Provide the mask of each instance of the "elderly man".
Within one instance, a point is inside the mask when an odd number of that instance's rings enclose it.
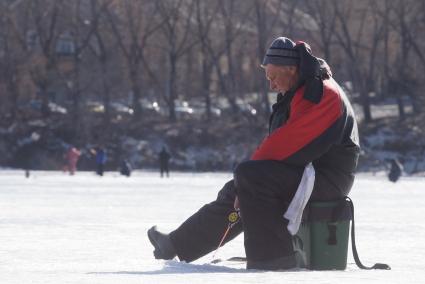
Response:
[[[204,206],[170,234],[163,234],[154,227],[148,231],[148,236],[155,249],[154,254],[157,259],[171,259],[177,256],[182,261],[190,262],[210,252],[216,248],[227,226],[227,215],[239,207],[242,221],[235,225],[225,239],[224,243],[232,239],[243,231],[246,256],[248,269],[281,270],[297,267],[297,258],[292,245],[292,237],[287,228],[288,221],[283,217],[298,188],[307,165],[312,165],[315,172],[314,186],[312,186],[311,200],[339,200],[348,194],[352,186],[359,153],[357,126],[352,108],[343,91],[333,79],[329,67],[323,60],[312,55],[310,47],[302,41],[296,44],[288,38],[280,37],[273,41],[266,54],[262,64],[271,89],[279,93],[271,115],[268,135],[253,154],[250,160],[239,164],[234,171],[234,178],[223,186],[216,200]]]

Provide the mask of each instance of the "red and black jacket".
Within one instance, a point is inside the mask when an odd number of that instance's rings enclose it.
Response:
[[[316,104],[304,98],[304,87],[299,88],[290,100],[285,100],[285,96],[292,97],[290,93],[280,97],[272,114],[270,124],[270,134],[262,143],[255,152],[251,158],[255,160],[286,160],[291,163],[299,165],[304,165],[315,160],[320,157],[325,153],[334,145],[358,146],[358,139],[353,140],[357,135],[357,129],[352,110],[347,100],[335,81],[332,79],[324,80],[324,92],[323,97],[320,102]],[[282,112],[285,112],[286,119],[282,119]],[[279,120],[280,126],[276,127],[276,120]]]
[[[304,166],[312,162],[316,171],[316,176],[323,174],[338,190],[347,191],[351,188],[360,150],[359,145],[357,125],[351,105],[343,91],[331,77],[322,81],[323,89],[318,102],[311,101],[305,94],[306,86],[302,86],[294,92],[289,91],[284,95],[279,94],[277,103],[273,107],[273,112],[270,119],[270,132],[251,157],[252,160],[280,160],[296,166]]]

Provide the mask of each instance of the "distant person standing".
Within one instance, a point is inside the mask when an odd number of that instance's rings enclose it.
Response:
[[[130,177],[132,169],[131,165],[127,160],[123,160],[121,163],[120,167],[120,171],[121,175],[123,175],[129,177]]]
[[[400,177],[401,176],[403,167],[402,166],[400,162],[396,159],[391,159],[390,164],[391,162],[390,169],[388,176],[388,179],[392,182],[397,182]]]
[[[160,170],[161,179],[163,176],[165,171],[167,177],[169,177],[169,161],[171,157],[167,150],[166,149],[164,145],[162,148],[162,149],[159,154]]]
[[[32,144],[25,144],[21,149],[20,155],[22,162],[22,167],[25,172],[25,177],[28,178],[30,177],[30,170],[32,170],[32,162],[31,158],[32,148]]]
[[[104,170],[104,166],[106,163],[107,159],[107,155],[106,150],[104,147],[100,146],[94,150],[96,163],[96,171],[97,175],[102,176],[103,176]]]
[[[36,144],[39,140],[41,135],[37,134],[39,133],[33,132],[30,136],[25,138],[20,141],[20,146],[18,154],[18,158],[21,162],[22,168],[24,169],[25,173],[25,177],[28,178],[30,177],[30,170],[32,170],[34,166],[32,158],[33,154],[36,150]]]
[[[70,174],[70,175],[74,175],[76,170],[76,166],[80,157],[81,153],[77,148],[70,146],[67,150],[65,154],[66,165],[65,165],[64,169],[65,171],[68,170]]]

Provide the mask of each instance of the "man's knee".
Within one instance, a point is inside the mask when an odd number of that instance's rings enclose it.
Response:
[[[261,171],[261,168],[260,161],[253,161],[249,160],[251,161],[246,161],[241,163],[235,168],[234,173],[234,181],[235,185],[239,192],[242,189],[248,189],[252,187],[252,185],[257,183],[259,179],[262,179],[260,171]]]
[[[243,192],[250,193],[255,195],[257,190],[263,193],[268,191],[277,192],[283,192],[281,191],[291,192],[295,191],[298,186],[304,171],[304,167],[295,166],[286,164],[279,161],[269,160],[251,160],[239,164],[234,171],[234,180],[236,189],[238,194]]]
[[[234,182],[232,179],[231,181],[227,182],[223,187],[218,193],[217,197],[217,201],[230,202],[228,201],[233,202],[235,198],[236,192],[234,186]]]

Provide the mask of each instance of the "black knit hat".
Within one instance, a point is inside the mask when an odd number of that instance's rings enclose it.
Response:
[[[300,60],[300,56],[298,51],[299,50],[295,49],[296,44],[291,40],[285,37],[277,37],[272,43],[266,53],[263,60],[262,65],[265,66],[268,64],[286,66],[294,66],[299,65]]]

